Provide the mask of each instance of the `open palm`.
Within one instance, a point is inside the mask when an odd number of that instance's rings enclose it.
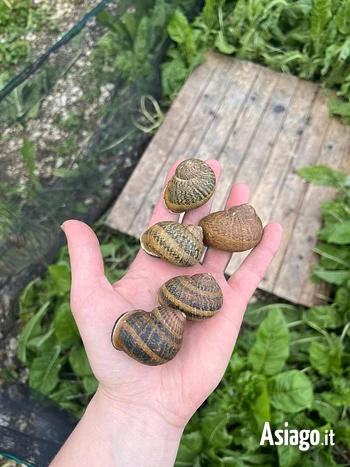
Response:
[[[124,278],[112,286],[105,277],[102,257],[96,236],[88,226],[78,221],[68,221],[62,226],[67,236],[72,269],[72,283],[71,300],[72,310],[84,343],[92,369],[100,384],[98,388],[114,401],[130,406],[149,409],[156,412],[169,423],[176,426],[183,426],[220,381],[226,368],[236,340],[248,301],[262,278],[279,246],[282,230],[277,223],[266,225],[261,243],[253,250],[233,276],[227,282],[224,276],[225,269],[231,257],[231,253],[208,249],[202,264],[186,268],[180,268],[148,255],[141,250]],[[182,346],[178,354],[170,363],[157,367],[148,367],[133,360],[123,352],[116,351],[111,345],[111,332],[116,319],[124,312],[136,309],[150,311],[157,306],[157,291],[162,284],[174,276],[195,274],[205,272],[212,274],[220,286],[224,296],[223,306],[215,317],[201,322],[187,322]],[[225,208],[249,202],[249,188],[245,185],[236,185],[232,189]],[[169,212],[160,198],[151,219],[150,226],[162,220],[178,220],[178,216]],[[200,218],[209,213],[211,202],[185,215],[183,222],[187,224],[196,224]],[[208,161],[219,178],[220,167],[218,161]],[[179,160],[169,172],[167,180],[173,175]]]

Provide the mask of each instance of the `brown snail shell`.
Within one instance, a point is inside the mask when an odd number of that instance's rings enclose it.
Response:
[[[118,350],[122,350],[135,360],[143,364],[154,366],[165,364],[174,358],[180,349],[182,342],[186,319],[180,311],[163,306],[159,306],[151,312],[147,312],[142,310],[136,310],[125,313],[119,317],[114,326],[112,333],[112,344]]]
[[[145,252],[153,256],[159,257],[177,266],[188,267],[198,263],[201,258],[204,249],[202,228],[197,226],[190,225],[188,226],[172,221],[162,221],[152,226],[143,233],[140,238],[141,246]]]
[[[232,252],[238,252],[248,250],[256,246],[260,241],[262,236],[263,230],[262,222],[251,205],[247,204],[244,204],[232,207],[226,211],[221,211],[213,213],[201,219],[199,224],[203,229],[204,245],[221,250]]]
[[[167,184],[164,193],[164,200],[165,204],[170,211],[176,213],[182,213],[199,207],[204,204],[210,199],[214,192],[216,184],[216,179],[215,174],[209,165],[204,161],[197,159],[188,159],[179,164],[174,175]]]
[[[161,286],[158,292],[158,300],[161,305],[168,306],[178,309],[185,313],[187,319],[195,321],[209,318],[215,315],[222,306],[223,301],[223,297],[221,289],[212,275],[208,274],[198,274],[191,276],[178,276],[171,279]]]

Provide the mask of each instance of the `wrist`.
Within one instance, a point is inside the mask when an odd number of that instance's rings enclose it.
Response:
[[[111,467],[155,467],[159,466],[166,467],[173,467],[182,433],[184,427],[173,425],[167,421],[155,411],[148,409],[146,405],[138,406],[119,401],[110,395],[100,387],[91,401],[85,412],[83,417],[52,463],[49,467],[84,467],[88,465]]]
[[[121,401],[111,396],[100,386],[92,402],[92,409],[98,416],[98,420],[101,425],[100,429],[109,441],[112,454],[115,460],[114,465],[125,467],[138,465],[144,467],[152,466],[173,467],[185,422],[179,422],[177,417],[165,416],[154,409],[149,407],[145,404],[140,404]]]

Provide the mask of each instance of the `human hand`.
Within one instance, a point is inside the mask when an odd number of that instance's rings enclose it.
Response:
[[[209,249],[205,255],[203,263],[187,268],[180,268],[148,255],[141,249],[124,278],[111,286],[104,274],[103,262],[97,238],[89,227],[78,221],[66,221],[62,227],[67,235],[72,271],[71,307],[83,340],[92,369],[99,382],[98,396],[119,414],[128,414],[128,421],[137,416],[142,420],[154,418],[154,426],[161,426],[162,432],[169,430],[177,440],[191,416],[220,382],[226,368],[234,346],[248,301],[261,280],[279,246],[281,235],[281,227],[273,222],[265,227],[262,240],[227,282],[223,274],[231,257],[230,253]],[[111,332],[116,319],[124,312],[136,309],[150,311],[157,306],[157,291],[162,284],[172,277],[185,274],[192,275],[201,272],[211,273],[220,286],[224,297],[223,306],[215,317],[201,322],[187,322],[182,346],[178,354],[170,363],[157,367],[147,367],[133,360],[123,352],[116,351],[111,345]],[[226,208],[248,202],[250,193],[248,186],[240,184],[233,187],[227,201]],[[149,226],[163,220],[178,220],[179,215],[171,214],[165,207],[161,196],[150,221]],[[203,206],[186,214],[183,224],[196,224],[201,218],[209,213],[212,199]],[[220,166],[216,160],[209,160],[209,164],[219,178]],[[172,176],[179,161],[169,172],[167,180]]]

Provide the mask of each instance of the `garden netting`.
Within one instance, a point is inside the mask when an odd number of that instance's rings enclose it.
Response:
[[[42,273],[55,256],[64,239],[60,227],[63,221],[72,218],[83,220],[91,224],[103,215],[123,187],[154,132],[161,123],[167,108],[161,97],[160,66],[170,42],[165,27],[178,5],[190,19],[200,9],[202,2],[194,0],[181,1],[151,0],[128,1],[120,0],[103,0],[88,11],[80,21],[32,63],[6,83],[0,78],[0,320],[0,376],[6,381],[6,342],[18,329],[16,298],[25,285]],[[0,384],[0,451],[30,464],[41,466],[47,465],[66,438],[74,425],[67,415],[53,405],[49,406],[19,383],[12,381]]]

